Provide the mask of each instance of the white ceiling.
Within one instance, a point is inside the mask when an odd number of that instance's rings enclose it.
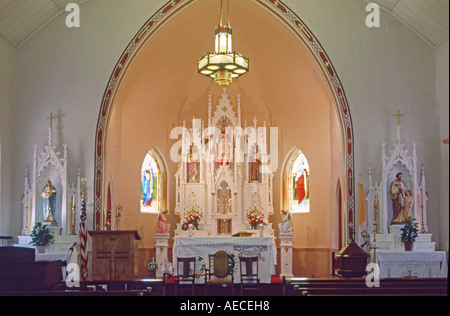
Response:
[[[367,2],[375,2],[385,9],[389,11],[397,18],[406,25],[412,29],[432,45],[438,47],[444,43],[449,37],[449,0],[368,0],[364,0]]]
[[[82,3],[89,0],[0,0],[0,35],[15,47],[19,46],[36,33],[63,11],[68,3]],[[413,30],[434,47],[438,47],[449,38],[449,0],[363,0],[366,2],[374,2],[378,4],[386,10],[390,12],[403,23]]]
[[[83,0],[0,0],[0,36],[6,39],[9,43],[15,47],[18,47],[52,20],[58,15],[65,10],[67,3],[80,3],[85,1]]]

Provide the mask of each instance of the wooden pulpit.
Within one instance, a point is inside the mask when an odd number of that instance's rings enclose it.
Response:
[[[127,231],[88,231],[92,238],[92,281],[131,281],[137,278],[137,241],[142,239],[137,231]]]

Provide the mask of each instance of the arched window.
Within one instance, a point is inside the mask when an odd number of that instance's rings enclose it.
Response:
[[[287,166],[289,166],[287,176],[286,174],[288,182],[286,186],[288,188],[288,192],[287,196],[289,197],[288,207],[291,213],[310,213],[310,188],[309,184],[310,174],[309,164],[305,156],[299,149],[293,152],[288,162]]]
[[[146,155],[143,163],[141,171],[141,199],[140,204],[142,213],[156,213],[160,211],[161,207],[161,175],[160,168],[155,157],[151,151]]]

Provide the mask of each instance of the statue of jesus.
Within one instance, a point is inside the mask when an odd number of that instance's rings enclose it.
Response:
[[[221,132],[218,140],[216,144],[215,152],[216,156],[216,162],[217,162],[219,166],[229,165],[232,160],[233,150],[232,146],[232,142],[228,134],[226,134],[226,125],[222,123],[221,128]]]
[[[254,156],[254,160],[250,163],[251,165],[251,181],[259,181],[260,179],[260,170],[261,160],[260,160],[258,151],[257,150]]]

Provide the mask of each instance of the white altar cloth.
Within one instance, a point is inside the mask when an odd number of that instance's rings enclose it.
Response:
[[[259,257],[259,274],[261,283],[271,283],[271,276],[275,274],[275,267],[277,260],[277,251],[274,238],[268,237],[260,237],[256,238],[250,237],[177,237],[174,242],[173,255],[175,275],[176,275],[177,264],[176,263],[178,257],[197,257],[196,272],[199,276],[198,283],[204,282],[204,269],[209,267],[209,255],[214,254],[218,251],[224,251],[230,254],[234,254],[235,259],[234,276],[235,283],[240,283],[239,256],[246,257],[256,256]]]
[[[447,268],[447,263],[446,252],[440,251],[433,252],[376,252],[376,261],[380,269],[380,278],[401,278],[411,276],[421,278],[447,278],[448,269]]]
[[[50,262],[55,261],[66,261],[68,257],[67,254],[53,253],[46,253],[40,254],[36,253],[35,257],[35,261],[37,262],[44,261]]]

